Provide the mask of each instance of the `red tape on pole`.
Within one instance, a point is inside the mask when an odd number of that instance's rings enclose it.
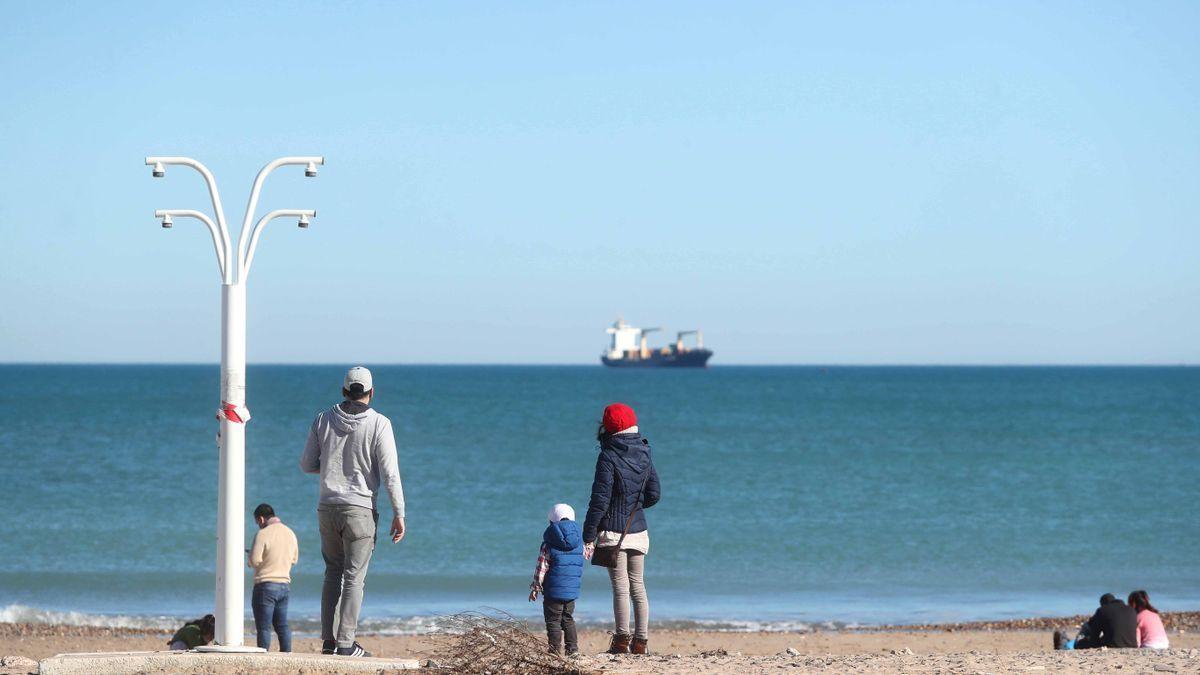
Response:
[[[247,423],[251,418],[249,411],[245,406],[236,406],[227,402],[223,402],[221,409],[217,411],[217,420],[225,419],[235,423]]]

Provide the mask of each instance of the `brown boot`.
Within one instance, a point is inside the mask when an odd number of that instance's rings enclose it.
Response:
[[[624,654],[629,653],[629,651],[631,636],[625,635],[614,634],[611,639],[610,646],[606,653],[615,654]]]
[[[640,638],[633,638],[631,644],[630,653],[635,654],[644,655],[648,653],[648,640]]]

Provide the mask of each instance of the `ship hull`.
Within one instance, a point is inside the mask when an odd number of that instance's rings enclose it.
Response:
[[[651,352],[648,359],[611,359],[606,356],[601,356],[601,361],[605,366],[617,368],[705,368],[713,352],[707,349],[692,349],[679,353],[671,353]]]

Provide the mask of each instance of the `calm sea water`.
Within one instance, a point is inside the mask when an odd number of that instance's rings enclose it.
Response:
[[[899,368],[715,367],[705,371],[617,371],[594,367],[383,367],[374,367],[378,409],[395,421],[408,506],[409,535],[401,545],[379,544],[368,578],[364,628],[419,631],[435,615],[486,606],[532,615],[525,597],[548,507],[563,500],[584,511],[595,457],[594,431],[603,405],[618,399],[636,406],[662,479],[663,501],[648,514],[653,543],[646,570],[654,620],[681,626],[799,628],[816,623],[913,622],[1088,612],[1099,594],[1144,588],[1165,609],[1200,609],[1200,525],[1196,505],[1200,482],[1200,368]],[[139,625],[212,610],[215,540],[217,370],[215,366],[0,366],[3,527],[0,539],[0,619],[96,620]],[[302,552],[293,587],[292,621],[309,629],[318,613],[321,563],[315,517],[316,482],[296,464],[313,414],[337,400],[343,369],[335,366],[251,366],[246,503],[270,502],[298,534]],[[589,568],[578,614],[585,622],[602,623],[611,617],[606,575]]]

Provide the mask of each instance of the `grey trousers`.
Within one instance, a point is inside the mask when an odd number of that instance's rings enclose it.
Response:
[[[616,635],[629,636],[630,602],[632,598],[635,628],[631,636],[641,639],[648,639],[649,604],[643,578],[645,555],[637,551],[621,550],[618,554],[616,567],[608,569],[612,588]]]
[[[375,544],[378,513],[360,506],[323,504],[318,507],[318,515],[322,553],[326,566],[321,601],[321,636],[323,640],[337,640],[337,647],[353,647],[362,600],[365,577]],[[337,620],[337,631],[335,636],[335,615]]]

